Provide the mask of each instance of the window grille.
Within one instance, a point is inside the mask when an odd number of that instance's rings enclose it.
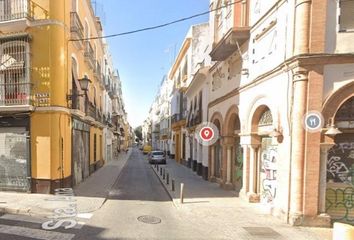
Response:
[[[0,106],[23,105],[28,105],[30,98],[30,62],[28,37],[23,37],[16,39],[0,39]]]

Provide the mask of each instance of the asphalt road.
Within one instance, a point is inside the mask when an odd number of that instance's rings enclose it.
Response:
[[[84,226],[74,239],[78,240],[99,239],[195,239],[199,239],[201,235],[193,226],[173,205],[168,195],[155,174],[150,167],[147,161],[147,157],[141,154],[140,150],[134,149],[127,163],[110,192],[110,197],[101,209],[94,213],[93,217]],[[139,216],[151,223],[146,223],[139,221]]]

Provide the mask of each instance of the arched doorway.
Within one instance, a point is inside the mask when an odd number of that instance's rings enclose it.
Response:
[[[273,116],[270,108],[264,105],[258,107],[253,116],[252,123],[252,132],[256,133],[257,145],[251,146],[251,156],[253,160],[251,160],[251,181],[250,185],[251,191],[259,195],[261,203],[271,204],[276,197],[277,183],[277,146],[274,142],[271,136],[274,129],[273,122]]]
[[[226,161],[225,163],[227,167],[226,172],[227,170],[226,177],[226,184],[231,184],[232,188],[238,192],[242,189],[243,165],[243,153],[242,148],[240,145],[240,138],[238,134],[240,133],[240,122],[238,114],[238,110],[236,106],[232,106],[229,110],[226,116],[225,126],[224,143],[226,151]]]
[[[330,215],[333,220],[347,222],[353,224],[354,222],[354,97],[351,97],[343,103],[335,114],[334,121],[335,126],[339,128],[342,133],[334,136],[334,145],[327,151],[326,176],[326,212]]]
[[[209,146],[209,177],[210,181],[215,182],[222,183],[222,153],[223,155],[221,138],[219,137],[215,143],[213,145]],[[212,116],[210,120],[210,122],[214,124],[221,136],[222,130],[222,124],[223,120],[222,116],[220,112],[215,112]]]
[[[213,152],[213,160],[214,177],[217,179],[221,179],[222,173],[221,174],[222,164],[222,150],[221,139],[219,138],[213,146],[214,151]],[[221,125],[219,119],[217,119],[212,123],[214,123],[220,133]]]

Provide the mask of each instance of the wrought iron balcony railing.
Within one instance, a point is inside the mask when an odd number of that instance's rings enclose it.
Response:
[[[101,66],[98,61],[96,61],[96,65],[94,71],[94,76],[97,80],[97,81],[101,82],[102,80],[102,75]]]
[[[90,68],[94,69],[95,65],[95,60],[94,51],[90,42],[88,41],[86,41],[85,44],[85,51],[84,55],[85,57],[85,61],[89,64]]]
[[[82,23],[77,12],[71,12],[70,15],[70,20],[71,24],[70,27],[71,35],[72,39],[76,40],[79,39],[83,39],[84,37],[84,28]]]
[[[25,19],[33,20],[34,18],[38,19],[41,18],[45,19],[49,17],[48,11],[43,8],[37,4],[30,0],[0,0],[0,23],[3,22]]]
[[[22,81],[16,82],[12,82],[11,84],[11,79],[10,81],[6,81],[6,83],[3,82],[5,81],[1,81],[0,86],[0,106],[6,106],[25,105],[30,105],[30,83],[24,80],[21,82]]]

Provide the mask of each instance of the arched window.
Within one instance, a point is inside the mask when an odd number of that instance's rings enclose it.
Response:
[[[341,106],[336,114],[335,119],[335,121],[354,121],[354,97],[352,97],[349,99]]]

